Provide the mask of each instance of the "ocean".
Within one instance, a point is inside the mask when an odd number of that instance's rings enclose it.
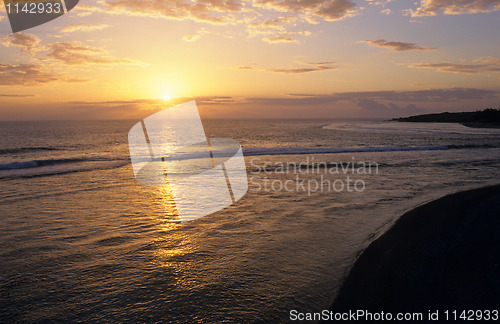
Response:
[[[346,120],[204,120],[207,137],[236,139],[242,145],[248,173],[249,190],[243,198],[228,208],[190,222],[179,223],[172,197],[167,187],[143,185],[134,180],[126,134],[137,121],[0,122],[0,322],[171,322],[175,323],[252,322],[288,322],[290,311],[311,312],[328,309],[358,255],[374,240],[384,233],[405,211],[449,193],[500,183],[500,130],[468,128],[457,124],[425,124]]]

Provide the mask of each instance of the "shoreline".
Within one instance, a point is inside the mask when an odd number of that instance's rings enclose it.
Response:
[[[363,251],[354,264],[330,308],[337,313],[359,310],[374,312],[421,312],[425,315],[431,310],[465,310],[498,309],[500,292],[500,216],[500,184],[491,186],[459,192],[442,197],[415,208],[403,214],[388,231],[372,243]]]
[[[496,123],[479,123],[471,122],[468,122],[464,123],[460,123],[464,126],[471,128],[480,128],[478,129],[485,128],[500,129],[500,124]]]
[[[415,121],[397,120],[392,119],[386,121],[393,121],[411,123],[417,124],[428,123],[455,124],[459,124],[469,128],[478,129],[500,129],[500,124],[496,123],[473,122],[451,122],[453,121],[448,122],[428,121]]]

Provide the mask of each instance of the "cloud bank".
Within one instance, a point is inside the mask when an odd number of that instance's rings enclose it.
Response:
[[[74,78],[51,72],[45,67],[41,65],[29,64],[20,64],[16,65],[4,64],[0,64],[0,86],[39,86],[58,81],[71,82],[80,82],[85,80]]]
[[[20,50],[24,52],[28,52],[32,53],[34,49],[38,47],[41,42],[39,38],[35,36],[30,34],[19,33],[15,33],[7,36],[2,39],[1,44],[7,47],[16,47],[20,48]]]
[[[409,43],[396,41],[387,41],[383,39],[379,39],[377,40],[369,40],[361,41],[361,42],[369,44],[371,46],[387,48],[393,51],[424,51],[433,50],[436,48],[429,47],[425,47],[419,46],[413,43]]]
[[[421,0],[417,9],[413,10],[408,10],[412,17],[427,16],[434,16],[441,12],[447,15],[472,14],[478,13],[491,12],[500,10],[500,2],[497,0]]]
[[[30,56],[28,63],[22,64],[0,64],[0,86],[39,86],[54,82],[76,82],[87,81],[79,78],[60,74],[57,70],[57,65],[87,65],[91,64],[108,65],[124,64],[141,65],[145,64],[128,58],[119,58],[114,56],[104,49],[90,46],[79,42],[58,42],[46,44],[42,44],[40,39],[34,35],[22,33],[15,33],[3,38],[0,43],[6,47],[15,47],[19,48],[21,52],[27,52]],[[48,61],[49,64],[40,64],[39,61]]]
[[[307,65],[310,67],[291,68],[269,69],[255,68],[257,67],[241,66],[237,69],[244,70],[251,70],[267,72],[273,73],[290,74],[297,74],[322,71],[330,70],[334,70],[338,68],[331,65],[336,63],[334,62],[321,62],[317,63],[302,63],[303,65]]]
[[[487,57],[474,60],[474,62],[479,62],[479,64],[475,63],[467,64],[460,64],[447,62],[433,63],[417,63],[408,66],[412,68],[429,69],[441,72],[445,72],[463,74],[477,74],[489,72],[500,72],[500,57]]]
[[[203,0],[194,2],[190,0],[109,0],[104,3],[105,9],[82,7],[90,13],[97,11],[112,14],[143,16],[179,20],[190,20],[213,24],[246,24],[249,36],[264,35],[262,40],[268,43],[286,43],[295,42],[297,36],[306,36],[310,35],[305,26],[323,21],[337,21],[355,15],[359,10],[355,2],[348,0],[309,0],[305,1],[295,0]]]
[[[117,58],[113,56],[107,51],[103,49],[89,46],[79,42],[58,42],[54,43],[48,44],[43,47],[43,51],[48,51],[47,56],[54,59],[69,65],[103,64],[138,64],[138,62],[125,58]]]

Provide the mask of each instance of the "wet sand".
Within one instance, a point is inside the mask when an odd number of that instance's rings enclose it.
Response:
[[[418,207],[404,214],[389,231],[369,246],[358,258],[330,309],[336,312],[342,312],[361,309],[373,312],[422,312],[426,315],[429,310],[491,310],[500,308],[500,185],[452,194]]]

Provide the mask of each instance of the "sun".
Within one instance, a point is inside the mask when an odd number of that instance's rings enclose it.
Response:
[[[163,100],[167,101],[172,99],[171,95],[167,94],[164,94],[162,97]]]

